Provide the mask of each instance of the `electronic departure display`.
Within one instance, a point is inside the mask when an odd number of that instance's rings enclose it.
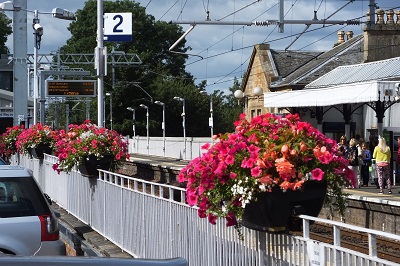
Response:
[[[46,80],[46,86],[47,96],[50,97],[96,97],[96,80]]]

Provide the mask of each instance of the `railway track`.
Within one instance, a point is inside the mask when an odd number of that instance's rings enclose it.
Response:
[[[341,246],[345,248],[351,249],[364,254],[369,254],[368,238],[368,234],[350,230],[341,228]],[[377,235],[377,257],[383,259],[400,264],[400,242],[394,241]],[[333,228],[334,227],[319,223],[315,223],[310,226],[310,237],[311,239],[330,244],[333,244]],[[295,235],[302,235],[302,231],[293,231],[292,234]]]

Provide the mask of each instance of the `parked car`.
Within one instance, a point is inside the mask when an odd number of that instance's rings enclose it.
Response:
[[[0,165],[0,253],[25,256],[43,256],[66,255],[66,248],[64,242],[59,239],[58,221],[54,213],[50,207],[51,201],[49,197],[43,193],[33,176],[32,170],[16,165]]]
[[[54,257],[40,256],[42,257],[23,257],[15,256],[11,257],[7,256],[0,256],[0,265],[15,266],[72,266],[85,265],[107,266],[111,265],[116,266],[161,266],[188,266],[187,260],[182,258],[164,259],[133,259],[121,258],[99,257]]]

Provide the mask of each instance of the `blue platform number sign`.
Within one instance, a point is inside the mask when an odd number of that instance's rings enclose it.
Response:
[[[104,41],[109,42],[132,42],[132,13],[104,13]]]

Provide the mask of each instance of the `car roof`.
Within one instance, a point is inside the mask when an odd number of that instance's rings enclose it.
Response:
[[[21,166],[15,165],[0,165],[0,178],[9,177],[32,177],[33,175],[33,174],[32,170],[29,169]]]

